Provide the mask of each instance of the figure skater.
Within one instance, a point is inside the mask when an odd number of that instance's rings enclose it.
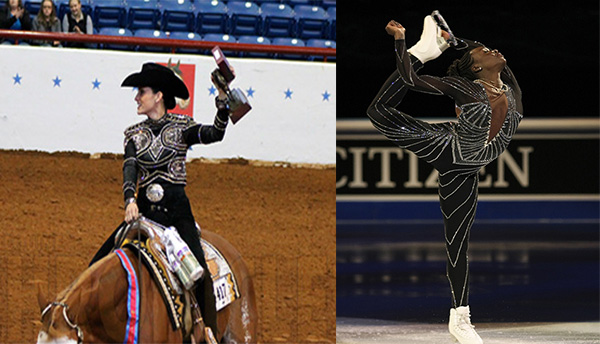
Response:
[[[416,73],[424,63],[440,56],[449,46],[448,40],[457,40],[445,30],[441,29],[431,15],[424,19],[424,30],[420,40],[415,46],[407,50],[405,42],[405,28],[396,21],[390,21],[385,29],[395,40],[396,69],[387,80],[369,107],[367,113],[375,128],[400,147],[409,150],[434,167],[439,173],[439,198],[444,221],[447,258],[447,276],[450,284],[452,307],[450,311],[449,332],[462,344],[477,344],[484,343],[471,324],[468,299],[469,287],[468,259],[467,255],[470,230],[475,216],[478,194],[478,176],[480,169],[496,159],[508,146],[522,118],[521,90],[504,57],[501,53],[476,42],[461,40],[466,51],[460,59],[453,62],[446,77],[420,75]],[[428,123],[396,110],[408,90],[451,97],[454,101],[458,118],[457,122]]]

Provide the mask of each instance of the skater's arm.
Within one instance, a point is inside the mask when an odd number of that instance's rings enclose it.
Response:
[[[397,67],[398,72],[408,88],[415,91],[437,95],[445,95],[453,99],[458,105],[477,101],[478,100],[470,95],[469,88],[473,87],[470,83],[460,78],[452,77],[443,77],[443,78],[427,75],[418,75],[412,65],[410,55],[406,49],[405,40],[395,40],[395,44]]]
[[[522,98],[522,94],[521,89],[511,69],[506,65],[501,73],[501,77],[502,81],[510,86],[514,91],[514,95],[516,102],[517,111],[522,114],[523,114]]]
[[[451,77],[441,78],[427,75],[419,76],[413,67],[414,62],[407,50],[405,39],[405,33],[406,29],[396,21],[392,20],[387,25],[385,29],[388,34],[394,37],[397,66],[398,72],[407,88],[416,91],[437,95],[446,95],[454,99],[458,105],[475,101],[478,100],[469,95],[465,87],[469,88],[469,83],[459,78]]]

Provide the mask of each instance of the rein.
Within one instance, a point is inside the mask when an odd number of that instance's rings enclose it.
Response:
[[[66,303],[60,302],[56,302],[56,301],[51,303],[43,310],[41,314],[41,318],[54,306],[59,306],[63,307],[63,311],[62,313],[64,318],[66,322],[72,329],[76,331],[78,340],[77,344],[82,344],[83,342],[83,332],[79,326],[78,325],[71,322],[67,315],[68,306]]]

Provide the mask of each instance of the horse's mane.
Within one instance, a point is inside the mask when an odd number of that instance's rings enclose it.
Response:
[[[67,287],[63,290],[57,294],[56,301],[62,302],[66,300],[72,294],[79,290],[79,288],[89,277],[91,275],[106,264],[109,260],[110,254],[104,258],[89,267],[82,273]]]

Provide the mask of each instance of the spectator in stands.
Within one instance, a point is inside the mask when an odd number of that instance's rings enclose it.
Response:
[[[56,6],[52,0],[43,0],[41,3],[41,7],[38,15],[34,18],[33,23],[33,31],[50,32],[62,32],[61,27],[61,23],[57,17]],[[59,41],[34,41],[33,43],[38,45],[49,46],[61,46]]]
[[[69,0],[70,13],[65,14],[62,24],[63,31],[66,33],[72,32],[82,34],[93,34],[93,25],[91,17],[87,14],[82,11],[81,0]],[[85,47],[86,45],[82,43],[69,43],[68,46],[71,47]]]
[[[0,11],[0,29],[21,30],[28,31],[32,29],[31,19],[29,13],[23,6],[22,0],[9,0],[6,4]],[[14,40],[7,40],[5,42],[14,43]]]

